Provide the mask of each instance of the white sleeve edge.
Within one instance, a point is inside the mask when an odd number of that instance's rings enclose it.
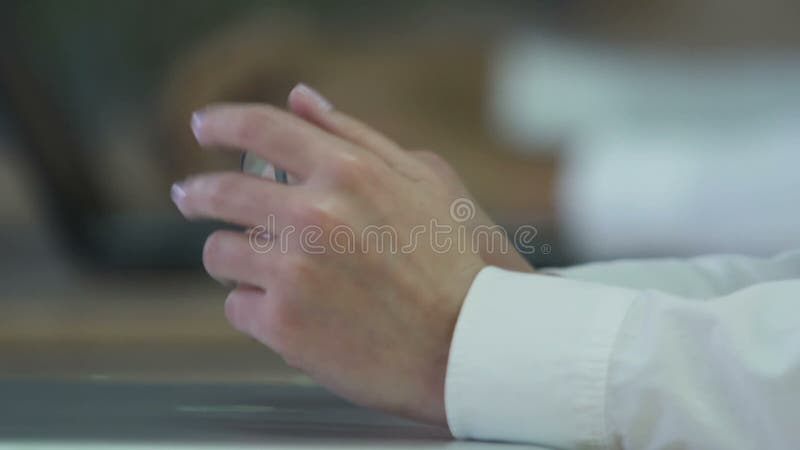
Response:
[[[606,425],[606,386],[610,360],[620,327],[637,291],[541,275],[512,272],[488,266],[478,274],[467,295],[453,335],[445,386],[445,407],[451,432],[457,437],[525,442],[558,447],[591,446],[605,448],[608,444]]]

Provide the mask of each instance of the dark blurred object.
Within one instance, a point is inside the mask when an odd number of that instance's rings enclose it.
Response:
[[[422,146],[438,152],[454,165],[484,208],[508,228],[534,223],[545,232],[553,229],[552,192],[555,163],[553,157],[523,158],[506,151],[505,145],[486,128],[489,65],[493,36],[505,31],[517,12],[529,8],[521,2],[502,6],[486,3],[422,2],[405,5],[383,3],[362,8],[355,2],[335,6],[323,1],[293,2],[116,2],[88,1],[69,6],[57,1],[4,2],[2,34],[4,50],[0,94],[20,150],[33,167],[41,187],[39,197],[50,213],[47,224],[76,255],[101,268],[133,268],[198,267],[203,239],[215,224],[186,224],[170,205],[169,184],[195,172],[234,169],[238,160],[228,153],[199,151],[187,124],[192,111],[211,102],[244,101],[283,105],[289,89],[300,80],[314,85],[342,109],[366,121],[411,149]],[[559,260],[554,252],[538,264]]]
[[[89,170],[90,164],[84,159],[88,152],[82,151],[82,140],[76,135],[73,116],[65,112],[69,109],[57,101],[48,84],[19,51],[20,45],[14,21],[4,20],[0,24],[0,108],[4,109],[15,139],[23,149],[23,155],[31,164],[40,178],[40,198],[49,212],[47,222],[53,232],[57,234],[70,250],[87,261],[106,268],[141,267],[153,268],[182,267],[198,264],[202,239],[212,226],[208,224],[193,224],[189,226],[174,217],[156,217],[141,215],[110,215],[103,213],[111,209],[94,174]],[[15,4],[5,4],[1,16],[7,19],[15,16],[8,11]],[[116,174],[123,178],[127,174]]]

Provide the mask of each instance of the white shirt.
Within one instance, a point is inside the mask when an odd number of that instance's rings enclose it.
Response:
[[[451,433],[460,438],[525,442],[559,448],[659,449],[664,448],[714,449],[800,449],[800,250],[769,259],[721,256],[682,260],[626,261],[586,265],[553,272],[561,276],[516,273],[489,266],[478,274],[467,296],[454,332],[446,381],[446,411]]]

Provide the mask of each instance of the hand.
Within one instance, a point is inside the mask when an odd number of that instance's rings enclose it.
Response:
[[[486,230],[497,229],[498,225],[494,223],[485,211],[480,207],[459,176],[449,163],[436,153],[425,150],[416,150],[411,152],[414,157],[426,164],[434,171],[449,188],[449,192],[453,197],[468,200],[474,209],[472,219],[464,223],[469,227],[468,233],[474,233],[480,228]],[[494,241],[490,243],[483,240],[477,240],[476,246],[479,253],[486,264],[510,270],[522,272],[534,272],[534,268],[530,264],[515,248],[514,244],[506,237],[497,234]]]
[[[200,145],[250,150],[290,172],[297,182],[288,186],[245,174],[230,172],[197,175],[173,186],[173,198],[180,211],[188,218],[214,218],[247,227],[258,233],[219,231],[208,237],[202,257],[207,270],[214,278],[234,280],[238,285],[226,299],[226,315],[233,326],[264,343],[321,384],[356,403],[434,423],[445,424],[444,379],[453,329],[468,288],[485,263],[477,252],[457,246],[459,222],[450,216],[450,206],[458,197],[450,183],[428,163],[408,153],[387,138],[346,115],[331,110],[314,92],[301,85],[290,94],[290,106],[303,118],[265,105],[213,105],[193,116],[193,130]],[[384,249],[368,230],[388,231],[380,237]]]
[[[487,229],[496,229],[497,226],[474,199],[457,173],[448,162],[435,152],[424,150],[413,150],[407,152],[413,157],[429,167],[447,187],[446,193],[453,199],[463,199],[468,200],[473,208],[473,216],[465,224],[470,234],[480,227]],[[335,135],[347,139],[360,133],[359,128],[365,127],[342,116],[339,120],[332,120],[331,115],[342,115],[334,111],[326,111],[329,106],[327,100],[321,99],[323,108],[319,108],[312,102],[298,100],[300,96],[290,96],[289,110]],[[492,235],[504,242],[496,240],[490,243],[484,240],[478,240],[475,244],[478,252],[486,264],[520,272],[534,272],[533,266],[518,252],[508,238],[497,235]]]

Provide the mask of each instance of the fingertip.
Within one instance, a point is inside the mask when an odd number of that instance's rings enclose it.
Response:
[[[231,325],[238,330],[243,331],[238,327],[239,322],[238,315],[238,303],[237,298],[235,294],[236,290],[230,292],[225,301],[224,308],[226,317],[230,325]]]
[[[171,187],[170,194],[171,198],[176,205],[176,206],[180,206],[186,196],[186,193],[181,182],[174,182]]]
[[[332,103],[320,93],[303,82],[299,83],[290,91],[288,101],[290,109],[295,112],[303,112],[310,108],[322,112],[330,112],[333,108]]]
[[[289,110],[296,113],[303,109],[303,100],[302,95],[297,93],[299,84],[293,87],[288,94],[287,103]]]
[[[257,316],[256,311],[258,307],[258,302],[263,301],[263,291],[254,287],[240,285],[229,293],[224,305],[226,318],[231,325],[240,332],[253,336],[254,332],[254,322]]]
[[[190,127],[195,138],[199,143],[203,144],[203,131],[205,123],[205,111],[203,110],[193,111],[190,122]]]
[[[191,220],[192,218],[191,212],[187,202],[188,195],[185,181],[181,182],[176,182],[171,186],[170,195],[172,202],[180,213],[186,218]]]

